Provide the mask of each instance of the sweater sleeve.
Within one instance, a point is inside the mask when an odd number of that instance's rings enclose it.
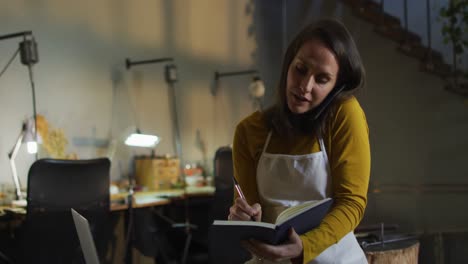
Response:
[[[234,137],[233,148],[233,160],[234,176],[238,182],[242,189],[246,199],[249,204],[253,204],[259,202],[258,194],[257,190],[256,173],[256,162],[252,153],[252,148],[251,150],[252,143],[248,141],[248,137],[246,131],[245,123],[241,122],[236,128]],[[235,197],[238,195],[234,192]]]
[[[336,113],[331,121],[328,139],[329,144],[328,151],[332,180],[332,196],[334,199],[334,205],[322,222],[317,228],[302,235],[301,238],[304,247],[303,256],[304,264],[317,257],[324,250],[338,241],[357,226],[362,219],[367,201],[367,193],[370,174],[370,151],[368,127],[364,113],[356,99],[353,98],[342,103],[337,109]]]

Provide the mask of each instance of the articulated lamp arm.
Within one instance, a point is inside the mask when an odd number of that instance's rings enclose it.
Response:
[[[23,138],[25,134],[26,129],[26,125],[27,124],[23,123],[22,129],[17,139],[15,144],[12,149],[8,154],[8,156],[12,173],[12,175],[15,187],[16,200],[21,200],[23,199],[21,191],[21,186],[17,172],[16,167],[15,160],[22,143]]]

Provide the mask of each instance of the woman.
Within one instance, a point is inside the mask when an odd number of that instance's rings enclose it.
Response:
[[[319,200],[332,196],[334,204],[319,226],[299,236],[294,230],[290,229],[289,240],[283,244],[274,246],[248,239],[243,245],[255,256],[251,262],[280,261],[298,263],[367,263],[365,256],[352,232],[363,216],[367,200],[367,192],[370,173],[370,151],[367,125],[364,113],[353,93],[365,83],[365,72],[358,51],[350,34],[339,21],[324,19],[308,26],[302,30],[289,46],[285,56],[275,105],[263,112],[256,112],[240,122],[236,129],[233,148],[234,174],[244,193],[245,199],[237,197],[229,213],[228,220],[248,220],[252,217],[257,221],[274,222],[278,214],[286,208],[310,200]]]

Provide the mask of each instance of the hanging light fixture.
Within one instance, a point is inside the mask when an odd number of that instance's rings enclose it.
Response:
[[[140,130],[138,128],[136,131],[128,136],[125,141],[125,144],[129,146],[141,147],[152,148],[156,146],[160,141],[160,139],[157,135],[142,134]]]

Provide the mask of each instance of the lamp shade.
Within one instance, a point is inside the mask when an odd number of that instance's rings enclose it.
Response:
[[[263,97],[265,93],[265,87],[263,81],[258,77],[254,77],[253,80],[249,86],[250,95],[254,98],[258,98],[256,99]]]
[[[40,141],[42,141],[39,135],[35,132],[34,118],[29,118],[31,119],[26,120],[23,128],[24,130],[24,136],[22,140],[22,143],[26,143],[27,145],[27,149],[28,153],[33,154],[37,153],[37,148],[38,150],[37,144],[42,142]]]
[[[130,134],[125,141],[125,144],[129,146],[144,147],[154,147],[160,142],[160,138],[159,137],[154,135],[142,134],[138,132]]]

